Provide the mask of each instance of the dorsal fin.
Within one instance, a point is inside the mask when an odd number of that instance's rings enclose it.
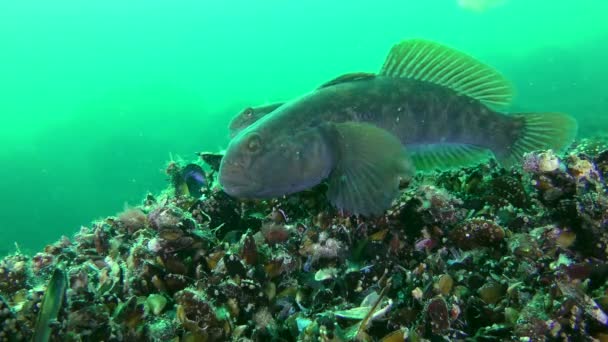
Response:
[[[320,89],[342,83],[363,80],[368,79],[376,77],[376,75],[372,73],[361,72],[349,73],[336,77],[336,78],[324,83],[316,89]]]
[[[394,77],[404,77],[433,83],[447,87],[459,93],[476,99],[487,105],[506,106],[512,101],[513,91],[511,84],[499,72],[468,55],[456,50],[437,43],[420,39],[409,39],[393,46],[381,70],[380,75]]]
[[[453,144],[430,144],[432,145],[408,146],[411,159],[414,164],[417,171],[432,171],[437,169],[444,170],[475,165],[488,159],[491,157],[491,152],[484,148],[471,145]]]

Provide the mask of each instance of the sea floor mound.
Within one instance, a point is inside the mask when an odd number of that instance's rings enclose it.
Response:
[[[365,219],[334,211],[326,200],[324,186],[272,201],[237,201],[213,186],[219,156],[201,154],[211,168],[199,199],[179,179],[185,165],[173,162],[167,170],[172,185],[160,195],[148,194],[141,205],[92,223],[70,238],[63,237],[32,257],[18,252],[0,259],[0,341],[29,341],[47,328],[52,341],[365,341],[564,340],[608,340],[608,264],[608,198],[605,180],[608,175],[608,143],[601,139],[582,140],[563,156],[543,150],[525,156],[522,169],[504,170],[491,162],[469,168],[417,175],[383,216]],[[41,321],[42,301],[62,309],[47,321]],[[59,268],[68,283],[57,286]]]

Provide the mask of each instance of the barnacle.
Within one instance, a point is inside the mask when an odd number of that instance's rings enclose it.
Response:
[[[503,228],[494,221],[480,218],[474,218],[463,222],[460,226],[451,231],[450,237],[458,248],[465,250],[482,247],[488,247],[497,246],[505,237],[505,232]]]

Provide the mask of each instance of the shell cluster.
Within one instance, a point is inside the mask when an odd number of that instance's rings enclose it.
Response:
[[[67,287],[62,309],[51,325],[51,341],[327,341],[518,340],[522,341],[608,339],[608,265],[608,198],[605,180],[608,170],[608,149],[601,141],[585,140],[561,157],[549,150],[528,154],[521,169],[506,170],[492,163],[469,168],[416,176],[383,216],[371,218],[345,216],[332,209],[324,195],[324,185],[302,193],[271,201],[237,201],[214,186],[217,163],[188,192],[177,176],[188,166],[173,162],[167,170],[172,185],[160,195],[148,194],[141,205],[93,223],[72,237],[64,237],[31,257],[18,252],[0,259],[0,341],[30,340],[35,334],[41,304],[54,269],[61,264],[66,273]],[[203,160],[219,160],[208,154],[202,154]]]

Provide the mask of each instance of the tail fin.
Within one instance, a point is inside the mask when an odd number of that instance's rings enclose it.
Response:
[[[524,121],[514,142],[510,145],[501,150],[494,151],[497,158],[503,166],[508,167],[520,162],[524,153],[544,149],[551,149],[557,152],[561,151],[569,146],[573,141],[577,132],[577,123],[575,119],[567,114],[559,113],[529,113],[525,114],[518,114],[513,116],[515,120]]]

